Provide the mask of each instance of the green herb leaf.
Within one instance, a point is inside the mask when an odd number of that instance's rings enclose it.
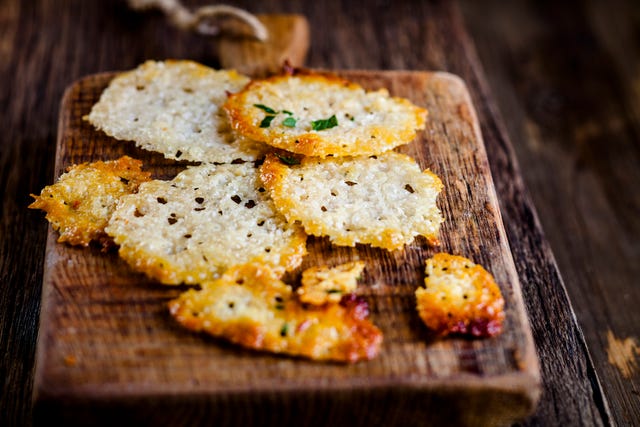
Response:
[[[282,163],[289,166],[298,165],[300,164],[300,159],[299,161],[296,157],[292,157],[284,156],[281,154],[276,154],[276,157],[278,157]]]
[[[264,117],[260,124],[260,128],[268,128],[275,117],[274,115],[268,115]]]
[[[261,109],[267,113],[272,114],[277,114],[277,111],[269,107],[262,104],[254,104],[254,106]]]
[[[332,128],[338,126],[338,122],[336,117],[334,113],[330,118],[313,121],[311,122],[312,130],[314,130],[318,131]]]
[[[290,127],[295,127],[296,125],[296,119],[292,117],[288,117],[281,123],[285,126]]]
[[[279,112],[286,114],[287,114],[291,116],[293,116],[293,113],[291,111],[287,110],[283,110]]]
[[[337,289],[331,289],[326,291],[327,294],[337,294],[342,293],[342,291]]]
[[[289,327],[287,323],[284,323],[282,327],[281,326],[280,334],[282,337],[286,337],[288,333],[288,329]]]

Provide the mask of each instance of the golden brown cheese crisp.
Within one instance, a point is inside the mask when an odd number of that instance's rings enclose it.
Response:
[[[142,272],[164,284],[196,284],[216,278],[231,266],[251,262],[262,262],[283,273],[297,268],[306,252],[306,235],[298,225],[288,223],[276,210],[259,180],[257,169],[253,163],[248,162],[241,164],[206,164],[187,168],[170,181],[153,180],[143,184],[137,193],[123,198],[114,212],[106,229],[120,247],[119,255],[136,270]]]
[[[315,305],[323,305],[327,303],[336,303],[340,301],[343,296],[355,292],[357,286],[357,282],[361,275],[365,267],[365,263],[361,261],[355,261],[331,267],[312,267],[306,270],[302,274],[301,285],[296,291],[300,300],[304,303]]]
[[[388,152],[377,156],[315,158],[305,157],[298,164],[288,165],[280,157],[269,155],[261,167],[260,174],[278,210],[291,222],[299,221],[307,233],[318,236],[328,236],[335,245],[354,246],[357,242],[391,250],[397,250],[412,242],[417,235],[422,235],[432,244],[437,243],[439,230],[443,218],[435,202],[443,186],[439,178],[428,170],[422,171],[417,163],[410,157],[394,152]]]
[[[253,263],[232,267],[221,277],[214,281],[203,283],[201,290],[189,290],[170,302],[169,307],[172,316],[181,324],[188,329],[222,338],[247,348],[310,358],[316,360],[330,360],[344,362],[353,362],[373,358],[378,354],[382,340],[382,333],[367,319],[368,311],[366,303],[359,299],[346,297],[338,304],[330,304],[320,307],[306,306],[296,299],[291,287],[279,280],[277,275],[268,266]]]
[[[60,234],[57,242],[66,242],[72,245],[88,246],[91,241],[97,242],[106,248],[113,245],[113,241],[104,231],[120,197],[136,192],[140,184],[150,179],[150,173],[141,171],[141,161],[124,156],[119,159],[111,161],[100,161],[72,166],[62,175],[55,184],[45,187],[39,196],[31,195],[35,200],[28,208],[41,209],[47,213],[46,218]]]
[[[226,114],[221,108],[227,97],[227,93],[241,90],[250,80],[232,70],[215,70],[198,63],[187,60],[167,60],[163,61],[147,61],[133,70],[121,73],[114,78],[85,118],[98,129],[117,139],[134,141],[140,148],[162,153],[166,158],[199,162],[230,162],[236,159],[253,160],[261,157],[268,146],[237,135],[230,127]]]
[[[331,155],[337,156],[370,155],[378,154],[412,141],[416,135],[416,131],[424,129],[427,111],[403,98],[391,97],[386,89],[368,92],[358,85],[335,76],[308,72],[294,75],[285,75],[252,81],[242,91],[230,95],[223,108],[227,111],[233,128],[246,137],[295,153],[311,156],[325,157]]]
[[[426,261],[424,288],[418,288],[415,293],[417,301],[417,311],[424,322],[436,335],[443,336],[454,333],[483,337],[498,335],[502,330],[502,324],[505,316],[503,311],[504,301],[501,292],[492,275],[481,266],[474,263],[466,258],[443,253],[439,253]]]

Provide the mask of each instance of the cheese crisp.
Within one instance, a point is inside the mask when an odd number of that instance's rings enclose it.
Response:
[[[104,230],[119,198],[135,192],[140,184],[150,179],[150,173],[141,171],[141,161],[125,156],[117,160],[103,162],[85,163],[71,167],[59,177],[57,183],[44,188],[39,196],[31,195],[35,200],[28,208],[45,210],[46,218],[60,234],[57,242],[66,242],[72,245],[88,246],[93,240],[106,248],[114,244]]]
[[[276,211],[265,190],[260,185],[254,163],[222,165],[205,165],[189,168],[179,174],[171,181],[150,181],[141,186],[138,193],[122,199],[112,217],[107,231],[120,246],[119,254],[134,268],[165,284],[194,284],[215,278],[233,265],[254,261],[266,263],[280,273],[297,268],[306,252],[306,234],[297,226],[288,224]]]
[[[425,287],[416,289],[417,308],[419,315],[427,326],[438,335],[442,336],[454,333],[465,334],[481,337],[498,335],[502,329],[504,300],[500,290],[491,274],[482,267],[463,257],[443,253],[439,253],[426,261],[425,280]]]
[[[353,298],[346,298],[339,304],[329,304],[321,307],[305,306],[297,300],[290,287],[278,279],[278,275],[266,266],[255,264],[232,267],[218,280],[202,284],[202,290],[189,290],[169,303],[170,312],[179,323],[193,331],[202,331],[248,348],[305,357],[317,360],[330,360],[344,362],[351,362],[376,357],[382,341],[382,333],[367,319],[368,311],[364,302]]]
[[[309,156],[321,156],[373,155],[387,151],[397,146],[408,143],[416,136],[416,131],[424,128],[427,113],[425,109],[416,106],[406,99],[391,97],[386,89],[368,92],[358,85],[334,76],[308,73],[304,74],[278,76],[252,82],[243,90],[230,96],[224,107],[235,130],[248,137],[288,151]]]
[[[269,155],[260,169],[261,176],[272,197],[277,208],[291,222],[300,221],[307,233],[318,236],[328,236],[335,245],[354,246],[357,242],[392,250],[401,249],[404,245],[412,242],[416,235],[423,235],[432,243],[436,243],[443,218],[436,204],[436,199],[442,188],[442,183],[436,175],[427,170],[423,172],[414,160],[407,156],[394,152],[389,152],[378,156],[367,157],[303,158],[299,164],[288,166],[281,157]]]
[[[296,291],[300,300],[305,303],[315,305],[339,302],[343,296],[355,292],[357,286],[357,282],[360,277],[365,266],[365,263],[361,261],[357,261],[339,265],[331,268],[327,267],[312,267],[306,270],[302,274],[301,285]]]
[[[263,153],[264,145],[236,135],[232,130],[221,106],[227,98],[227,93],[240,90],[250,79],[235,72],[223,70],[217,71],[194,62],[185,60],[175,61],[170,60],[163,62],[147,61],[134,70],[122,73],[112,80],[86,118],[93,125],[116,139],[133,141],[141,148],[162,153],[166,158],[202,162],[229,162],[236,159],[255,160]]]

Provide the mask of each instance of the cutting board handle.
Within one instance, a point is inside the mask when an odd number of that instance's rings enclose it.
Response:
[[[136,10],[160,9],[173,25],[183,30],[192,31],[205,35],[217,36],[215,40],[221,68],[232,69],[252,77],[263,77],[280,72],[285,62],[294,67],[302,67],[309,47],[309,24],[304,16],[295,14],[278,14],[254,15],[240,8],[220,4],[202,7],[192,12],[178,0],[128,0],[129,7]]]
[[[310,42],[310,34],[308,22],[304,16],[293,14],[289,15],[283,14],[268,14],[266,15],[257,15],[258,20],[263,24],[267,31],[268,37],[265,41],[261,41],[247,37],[222,37],[218,39],[218,54],[221,67],[227,69],[233,69],[252,77],[263,77],[278,73],[282,70],[283,64],[287,61],[291,67],[300,67],[304,65]]]

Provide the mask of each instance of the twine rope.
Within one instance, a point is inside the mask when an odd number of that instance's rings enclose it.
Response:
[[[252,35],[257,39],[264,42],[268,37],[268,32],[262,23],[253,15],[245,10],[225,4],[204,6],[199,8],[192,12],[183,5],[177,0],[128,0],[129,6],[135,10],[140,10],[159,9],[167,16],[172,24],[181,29],[195,31],[201,34],[213,36],[220,34],[221,30],[219,26],[215,25],[214,18],[225,17],[233,17],[245,23],[251,30]]]

